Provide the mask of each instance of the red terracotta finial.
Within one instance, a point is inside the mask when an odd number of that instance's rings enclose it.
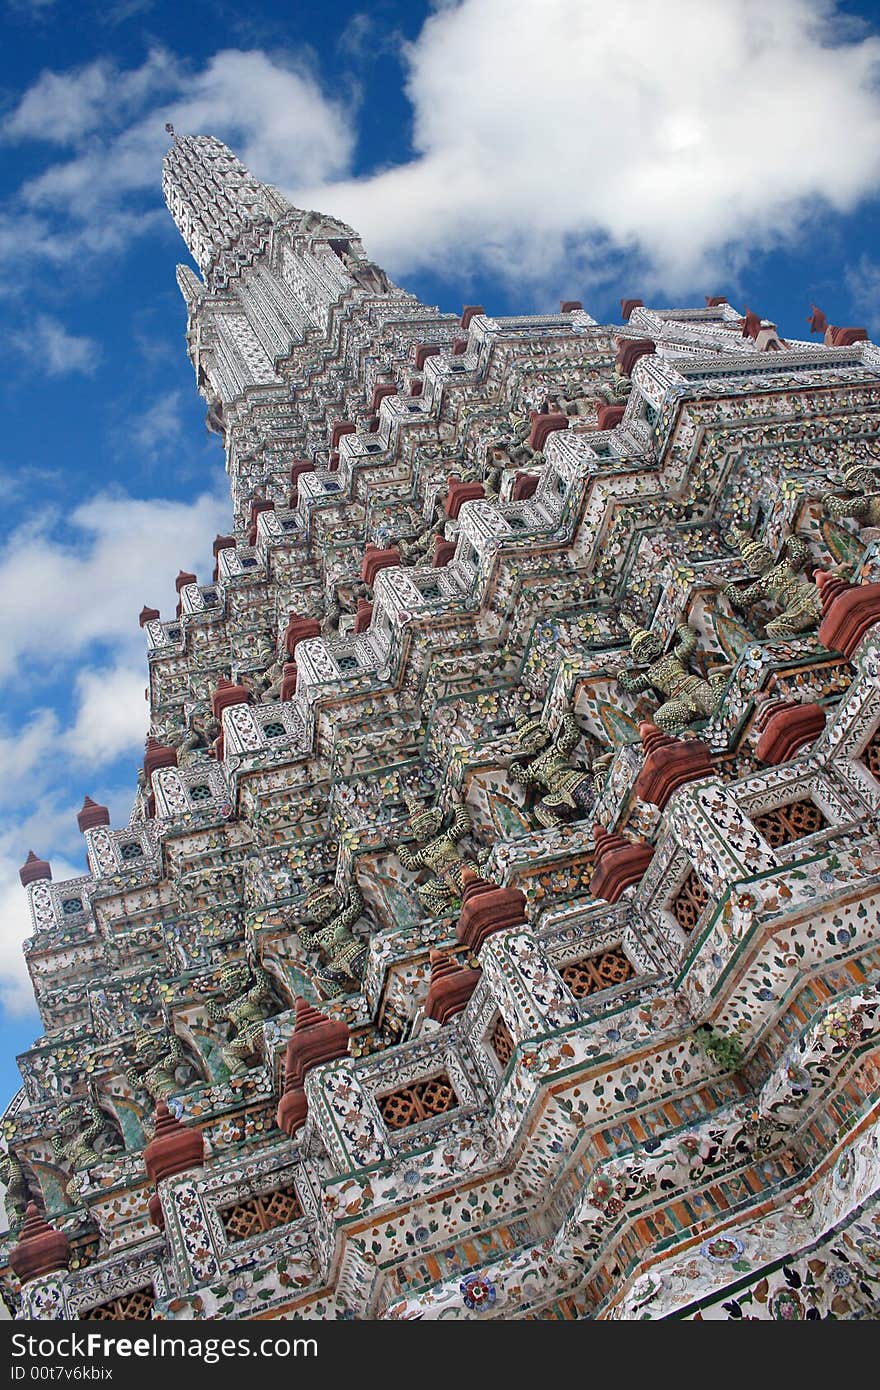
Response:
[[[399,550],[396,546],[381,548],[372,543],[367,543],[364,550],[359,578],[370,587],[374,584],[376,575],[382,568],[399,565],[401,558]]]
[[[143,762],[144,773],[148,783],[155,770],[162,767],[177,766],[177,750],[172,747],[160,745],[158,741],[152,736],[148,736],[145,745],[145,754]]]
[[[321,635],[321,623],[316,619],[306,618],[291,612],[283,637],[285,649],[290,657],[294,657],[298,642]]]
[[[626,406],[622,404],[604,404],[597,410],[596,425],[597,430],[604,432],[615,428],[624,418]]]
[[[821,594],[823,617],[818,632],[819,642],[829,650],[839,651],[850,661],[869,629],[880,623],[880,583],[850,584],[833,574],[818,569],[814,577]]]
[[[149,607],[145,605],[142,609],[139,615],[139,626],[143,629],[148,622],[160,619],[160,610]]]
[[[110,825],[110,817],[109,808],[96,802],[86,794],[81,810],[77,815],[78,828],[84,833],[89,830],[102,826]]]
[[[30,1202],[16,1243],[10,1252],[9,1263],[22,1284],[47,1274],[69,1268],[70,1246],[67,1236],[47,1223],[34,1202]]]
[[[811,304],[812,313],[807,319],[811,333],[820,333],[824,334],[828,328],[828,321],[826,316],[822,310],[818,308],[815,304]]]
[[[436,534],[434,538],[434,549],[431,563],[434,568],[444,567],[454,556],[456,548],[456,541],[445,539],[442,535]]]
[[[761,734],[756,746],[756,756],[762,761],[775,765],[788,761],[805,745],[814,742],[824,728],[826,720],[825,710],[815,702],[802,704],[790,700],[767,701],[754,722],[757,727],[761,726]]]
[[[649,756],[657,747],[666,746],[671,742],[670,736],[665,735],[653,722],[645,720],[639,724],[639,732],[645,755]]]
[[[709,748],[702,740],[677,738],[664,734],[652,721],[644,721],[638,726],[645,755],[645,761],[636,783],[636,795],[642,800],[663,809],[673,793],[685,784],[713,775],[714,769]]]
[[[529,446],[537,451],[542,451],[548,438],[551,433],[567,429],[569,425],[569,418],[566,414],[559,412],[552,412],[542,413],[538,412],[532,416],[532,424],[528,440]]]
[[[155,1122],[153,1137],[143,1152],[148,1176],[154,1184],[158,1184],[161,1180],[192,1168],[201,1166],[204,1160],[204,1140],[200,1128],[185,1126],[171,1113],[165,1101],[159,1101],[154,1112]]]
[[[461,907],[456,932],[457,940],[468,947],[477,956],[486,939],[497,932],[527,922],[525,895],[518,889],[499,887],[476,874],[468,865],[462,871],[463,890]]]
[[[295,1001],[293,1031],[288,1041],[285,1058],[285,1075],[284,1090],[276,1114],[277,1125],[291,1138],[305,1123],[307,1111],[307,1100],[304,1087],[305,1077],[313,1067],[347,1055],[351,1032],[343,1022],[332,1020],[313,1006],[301,995]]]
[[[27,886],[32,883],[42,880],[51,880],[52,876],[50,864],[36,855],[33,850],[29,850],[24,866],[19,869],[19,875],[22,886]]]
[[[461,965],[444,951],[431,950],[429,955],[430,965],[430,983],[425,1005],[425,1016],[444,1026],[450,1019],[463,1011],[479,980],[481,972]]]
[[[615,367],[620,375],[630,377],[635,366],[641,357],[654,354],[656,350],[656,343],[651,339],[619,339]]]
[[[181,590],[185,585],[192,584],[197,582],[197,577],[194,573],[186,572],[180,570],[175,580],[175,585],[176,591],[180,594]]]
[[[302,996],[297,996],[295,1000],[294,1017],[294,1032],[302,1032],[306,1029],[328,1022],[328,1016],[319,1011]]]
[[[372,619],[373,609],[373,605],[367,600],[363,598],[359,598],[357,602],[357,608],[353,631],[357,634],[365,632],[369,627]]]
[[[594,826],[595,856],[595,866],[590,885],[591,895],[613,903],[618,900],[627,887],[639,882],[643,876],[653,856],[654,847],[643,840],[629,840],[619,833],[608,831],[597,822]]]
[[[440,980],[456,973],[460,967],[457,963],[447,952],[431,949],[429,953],[430,975],[431,985]]]
[[[821,569],[817,569],[814,574],[814,579],[820,592],[823,615],[827,615],[832,605],[838,597],[855,587],[832,572]]]
[[[280,692],[280,700],[283,702],[291,700],[296,693],[298,674],[296,662],[286,662],[283,667],[282,672],[282,680]]]
[[[253,702],[253,694],[247,687],[235,684],[224,677],[219,677],[212,699],[212,712],[216,720],[220,720],[224,709],[229,706]]]
[[[444,502],[445,514],[451,519],[458,518],[463,504],[468,501],[479,500],[485,498],[485,488],[482,483],[474,482],[463,482],[455,475],[449,475],[448,480],[447,494]]]

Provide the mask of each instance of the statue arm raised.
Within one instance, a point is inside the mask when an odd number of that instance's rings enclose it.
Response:
[[[631,694],[639,694],[651,689],[653,684],[649,674],[635,670],[625,669],[618,673],[617,678],[618,683],[625,692]]]
[[[574,715],[569,712],[565,714],[555,740],[558,751],[564,756],[568,756],[575,748],[580,738],[580,730]]]
[[[512,760],[508,767],[508,773],[510,780],[516,783],[524,785],[534,784],[540,781],[533,773],[530,767],[521,763],[517,760]]]
[[[447,833],[447,837],[454,842],[459,839],[471,829],[471,822],[470,811],[465,801],[456,800],[452,823]]]
[[[411,871],[416,871],[423,866],[421,850],[413,852],[407,845],[401,843],[396,846],[396,852],[398,857],[405,868]]]
[[[674,653],[681,661],[686,661],[696,649],[698,641],[697,634],[691,626],[684,622],[679,622],[675,629],[677,639],[674,648]]]
[[[356,923],[362,914],[363,910],[363,898],[357,885],[352,885],[347,905],[336,921],[337,928],[342,927],[348,929]]]
[[[809,547],[802,537],[796,534],[790,534],[786,540],[784,549],[786,557],[793,567],[800,569],[810,559],[811,553]]]

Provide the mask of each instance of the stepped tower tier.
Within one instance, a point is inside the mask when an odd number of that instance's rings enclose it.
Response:
[[[224,440],[235,519],[214,541],[212,575],[178,572],[176,611],[163,617],[143,594],[151,724],[127,826],[87,797],[78,817],[88,872],[64,882],[32,851],[20,870],[34,929],[24,948],[44,1033],[18,1060],[24,1086],[3,1117],[7,1234],[0,1242],[0,1289],[16,1318],[578,1319],[875,1317],[880,1219],[880,555],[874,483],[880,457],[880,352],[861,329],[810,320],[823,342],[782,338],[772,322],[712,294],[701,307],[652,307],[627,297],[618,322],[600,323],[568,296],[555,314],[497,317],[475,303],[445,314],[397,288],[341,222],[291,206],[214,139],[180,136],[168,151],[164,191],[196,264],[179,268],[189,351],[211,426]]]
[[[224,144],[210,136],[175,136],[164,162],[162,192],[201,274],[201,279],[185,265],[178,268],[178,283],[187,306],[189,348],[199,389],[207,401],[209,426],[224,437],[237,512],[241,519],[254,495],[282,500],[294,451],[309,457],[325,453],[328,422],[350,409],[338,353],[355,351],[351,319],[369,305],[371,329],[406,317],[431,321],[439,315],[393,284],[385,272],[368,258],[355,230],[331,216],[293,207],[278,190],[257,180]],[[271,475],[262,467],[254,477],[253,460],[258,452],[264,463],[277,457],[280,466]],[[388,354],[373,366],[376,374],[392,364]]]

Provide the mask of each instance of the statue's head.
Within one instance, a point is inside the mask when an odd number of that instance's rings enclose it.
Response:
[[[221,967],[217,977],[220,993],[227,996],[237,993],[247,984],[251,975],[251,968],[246,960],[234,960],[226,963]]]
[[[443,822],[443,814],[440,808],[423,806],[419,800],[408,792],[405,797],[406,804],[409,811],[409,827],[418,842],[426,842],[439,835]]]
[[[880,481],[875,471],[866,464],[858,464],[845,469],[843,473],[843,481],[845,488],[849,491],[862,494],[875,492],[880,490]]]
[[[628,615],[624,613],[621,616],[621,623],[630,638],[630,652],[637,663],[648,663],[658,658],[662,653],[665,644],[665,640],[661,633],[642,628]]]
[[[145,1028],[142,1022],[138,1019],[135,1024],[133,1043],[133,1049],[135,1062],[150,1064],[154,1059],[158,1051],[158,1039]]]
[[[550,739],[550,731],[539,718],[532,718],[522,714],[515,720],[516,739],[519,750],[525,753],[537,753],[546,746]]]
[[[313,889],[305,898],[302,905],[302,913],[303,917],[320,924],[328,921],[338,910],[340,903],[339,896],[333,884]]]
[[[739,528],[734,528],[734,535],[742,557],[750,574],[758,578],[775,565],[774,553],[762,542],[756,540],[746,532]]]
[[[59,1108],[56,1115],[57,1124],[60,1132],[65,1138],[69,1138],[78,1130],[81,1118],[79,1106],[74,1103],[66,1103]]]

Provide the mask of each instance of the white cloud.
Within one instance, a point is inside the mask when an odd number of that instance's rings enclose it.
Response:
[[[880,335],[880,261],[871,259],[867,254],[863,254],[857,263],[847,267],[845,277],[847,286],[855,307],[855,315],[857,323],[865,325],[871,337],[875,339]]]
[[[48,314],[39,314],[26,330],[13,333],[10,340],[13,347],[30,364],[53,377],[77,374],[92,375],[101,360],[101,345],[88,337],[69,333],[61,322]]]
[[[57,538],[57,516],[17,528],[0,554],[0,680],[14,676],[22,663],[47,667],[82,656],[91,642],[115,644],[117,661],[144,649],[136,618],[144,603],[165,608],[164,617],[172,616],[173,579],[180,568],[209,577],[212,567],[211,545],[215,534],[229,527],[228,499],[204,493],[189,504],[160,499],[138,500],[122,495],[100,494],[77,508],[66,520],[74,537],[70,542]]]
[[[209,132],[230,143],[265,179],[299,183],[320,182],[346,174],[355,144],[351,104],[325,96],[303,58],[229,49],[216,53],[199,72],[167,50],[156,48],[139,68],[122,69],[107,58],[67,72],[43,72],[0,126],[0,138],[8,143],[39,140],[72,150],[72,156],[50,163],[21,187],[14,205],[0,215],[0,263],[7,271],[7,290],[19,288],[23,263],[84,265],[99,256],[116,255],[136,237],[174,230],[161,201],[161,163],[168,144],[166,121],[180,131]]]
[[[142,105],[152,93],[175,86],[179,77],[175,61],[163,50],[155,49],[140,68],[124,72],[106,57],[64,74],[45,70],[0,126],[0,137],[9,142],[28,139],[41,140],[60,145],[75,145],[80,138],[100,126],[109,107],[113,110],[112,120],[117,121]]]
[[[158,192],[166,120],[182,131],[209,132],[227,141],[259,177],[286,188],[295,202],[342,216],[361,230],[370,251],[397,277],[427,267],[463,276],[483,266],[533,289],[588,284],[606,274],[609,260],[627,252],[644,269],[639,288],[690,288],[741,264],[745,248],[771,247],[831,209],[845,213],[880,187],[880,41],[828,0],[666,0],[662,6],[638,0],[477,0],[443,1],[403,52],[413,113],[413,148],[391,166],[367,178],[350,177],[355,140],[353,104],[325,94],[305,60],[289,54],[225,49],[196,71],[181,58],[156,48],[138,68],[120,69],[106,58],[69,72],[44,72],[4,122],[5,138],[69,143],[74,156],[48,166],[22,188],[20,205],[0,229],[0,258],[71,259],[117,249],[145,229],[154,232]],[[364,11],[342,33],[342,51],[355,63],[373,24]],[[132,198],[143,201],[146,219],[132,209]]]
[[[75,723],[64,741],[65,747],[75,760],[100,766],[129,751],[135,754],[142,751],[149,724],[149,707],[144,698],[147,676],[145,661],[141,666],[121,666],[81,671],[76,677],[76,692],[79,703]]]
[[[2,127],[6,140],[38,137],[75,145],[79,135],[90,134],[73,159],[51,165],[24,185],[20,196],[31,208],[55,208],[87,220],[101,207],[121,207],[125,196],[138,189],[156,196],[161,181],[161,162],[168,143],[163,124],[170,121],[179,131],[209,131],[232,141],[244,159],[280,178],[304,182],[335,177],[348,169],[354,138],[346,108],[324,96],[314,78],[301,62],[233,49],[216,53],[201,71],[192,75],[185,64],[162,50],[152,54],[140,68],[121,72],[103,61],[70,73],[44,73],[28,91]],[[134,108],[143,113],[131,123],[120,119]]]
[[[51,758],[58,735],[58,718],[53,710],[40,709],[33,712],[25,726],[11,732],[0,731],[0,805],[19,801],[23,794],[29,798],[33,795],[34,778],[42,771],[45,776],[46,768],[39,767]],[[26,786],[21,785],[26,778]]]
[[[165,450],[178,441],[183,432],[182,415],[182,391],[171,390],[155,398],[152,403],[139,412],[137,420],[129,427],[128,434],[132,442],[149,458],[156,458]]]
[[[422,266],[461,270],[479,261],[514,278],[559,285],[566,266],[611,248],[636,253],[667,287],[690,283],[724,265],[732,247],[769,245],[799,230],[812,212],[849,210],[880,187],[880,38],[854,36],[852,26],[839,27],[836,6],[821,0],[668,0],[661,5],[632,0],[466,0],[441,6],[406,52],[409,96],[414,108],[414,157],[373,177],[299,189],[289,179],[284,185],[306,205],[322,207],[359,227],[372,254],[397,275]]]

